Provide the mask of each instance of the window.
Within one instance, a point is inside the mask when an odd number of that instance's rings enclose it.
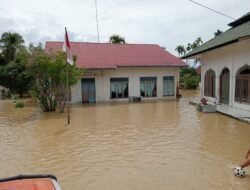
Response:
[[[236,79],[235,94],[235,101],[241,102],[250,103],[250,68],[248,67],[246,68],[244,70],[244,68],[236,75]]]
[[[212,70],[208,70],[210,71],[207,71],[205,75],[204,86],[204,95],[207,96],[211,97],[215,97],[215,72]]]
[[[111,99],[122,98],[128,98],[128,78],[112,78],[110,79],[111,87]]]
[[[157,95],[157,90],[156,81],[157,81],[156,77],[141,77],[140,80],[140,84],[141,96],[144,97],[156,97]]]
[[[163,77],[163,95],[166,96],[174,96],[174,76],[167,76]]]

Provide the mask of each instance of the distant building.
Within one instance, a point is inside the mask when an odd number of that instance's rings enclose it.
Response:
[[[232,28],[215,37],[189,53],[182,58],[187,59],[191,58],[200,59],[201,65],[201,83],[202,95],[212,101],[231,106],[229,107],[241,108],[250,110],[250,12],[228,25]]]
[[[72,54],[77,56],[76,66],[79,68],[86,68],[86,73],[76,85],[72,87],[71,92],[72,102],[75,103],[86,102],[90,103],[112,101],[126,101],[131,100],[134,98],[145,100],[149,100],[163,98],[175,98],[179,79],[179,68],[187,66],[183,61],[166,51],[157,45],[135,44],[120,44],[98,43],[72,42],[71,43]],[[61,51],[63,46],[63,42],[47,42],[45,48],[46,51]]]

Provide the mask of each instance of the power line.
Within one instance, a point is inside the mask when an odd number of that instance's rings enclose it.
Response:
[[[202,7],[210,10],[216,13],[231,19],[233,20],[237,20],[236,19],[223,13],[208,7],[204,5],[199,3],[192,0],[187,0]]]

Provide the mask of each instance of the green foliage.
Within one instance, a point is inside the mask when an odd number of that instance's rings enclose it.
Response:
[[[180,72],[180,76],[181,78],[186,74],[196,75],[196,71],[195,68],[191,67],[184,67],[186,68],[181,68]]]
[[[215,37],[221,35],[219,34],[223,33],[221,30],[217,29],[217,30],[214,34]]]
[[[6,32],[2,34],[0,41],[0,85],[5,87],[9,89],[11,93],[16,93],[20,95],[20,97],[30,89],[32,81],[32,77],[31,74],[28,69],[27,65],[30,55],[27,49],[23,46],[24,42],[24,41],[21,35],[20,35],[16,33]]]
[[[184,89],[197,89],[197,88],[199,84],[199,76],[189,74],[185,74],[182,79],[182,83],[181,83]]]
[[[5,66],[0,66],[0,85],[5,87],[9,89],[12,93],[16,93],[20,95],[20,97],[22,97],[24,93],[28,91],[30,89],[32,81],[32,76],[30,72],[27,68],[26,64],[21,61],[19,62],[12,62],[8,64]]]
[[[184,55],[189,52],[195,49],[201,45],[203,44],[203,42],[201,38],[202,37],[198,37],[193,43],[188,43],[186,47],[182,45],[177,46],[175,50],[178,52],[179,56]]]
[[[188,43],[187,47],[186,48],[187,53],[188,52],[192,50],[192,46],[193,47],[191,43]]]
[[[5,63],[6,64],[12,61],[14,61],[16,54],[17,53],[19,49],[23,48],[24,41],[22,37],[22,36],[17,33],[6,32],[2,34],[0,41],[0,48],[2,52],[2,55],[4,59]]]
[[[200,78],[199,77],[196,73],[195,69],[192,67],[188,67],[186,68],[182,68],[180,72],[180,86],[185,89],[197,89],[197,86],[198,88]]]
[[[182,45],[178,45],[180,46],[177,46],[175,50],[178,52],[179,56],[184,55],[186,54],[186,50],[184,46]]]
[[[24,105],[23,101],[19,101],[21,100],[15,102],[15,107],[18,108],[23,108],[24,106]]]
[[[0,53],[0,65],[5,65],[6,63],[6,62],[2,53]]]
[[[110,35],[109,41],[110,43],[117,44],[125,44],[126,42],[125,43],[125,38],[120,36],[121,35],[112,35],[111,37]]]
[[[34,61],[32,64],[31,68],[30,68],[32,72],[35,79],[33,86],[33,94],[38,100],[43,111],[55,111],[56,107],[56,102],[54,99],[54,94],[52,94],[52,85],[50,77],[48,73],[47,74],[47,70],[49,67],[50,61],[49,57],[45,53],[35,52],[33,56],[34,56],[32,61]]]
[[[33,54],[31,69],[35,80],[33,88],[33,93],[37,98],[43,111],[49,112],[51,111],[55,111],[58,106],[59,112],[63,112],[68,97],[67,80],[67,68],[68,66],[69,80],[69,85],[71,86],[77,83],[78,79],[82,72],[76,68],[75,65],[70,65],[66,62],[66,58],[64,52],[59,52],[50,55],[46,54],[42,51],[35,51]]]

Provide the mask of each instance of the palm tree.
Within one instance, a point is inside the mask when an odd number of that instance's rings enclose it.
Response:
[[[109,41],[110,43],[117,44],[125,44],[126,42],[125,43],[125,38],[120,36],[121,35],[112,35],[111,37],[110,35]]]
[[[196,49],[199,45],[195,42],[192,44],[191,43],[191,48],[192,50]]]
[[[202,37],[198,37],[195,41],[194,43],[197,45],[198,48],[202,43],[203,45],[203,42],[201,38]]]
[[[192,44],[190,43],[189,42],[186,48],[187,52],[191,51],[192,49]]]
[[[186,48],[187,51],[190,51],[195,49],[200,46],[203,42],[201,38],[202,37],[198,37],[192,44],[190,43],[189,42]]]
[[[218,29],[214,34],[215,37],[221,34],[222,32],[222,31]]]
[[[186,53],[186,51],[184,46],[182,45],[180,45],[178,46],[174,49],[178,52],[179,56],[187,54]]]
[[[6,32],[2,34],[0,41],[0,48],[4,57],[6,63],[10,63],[9,62],[14,60],[17,50],[23,47],[24,41],[22,37],[22,36],[17,33]]]

